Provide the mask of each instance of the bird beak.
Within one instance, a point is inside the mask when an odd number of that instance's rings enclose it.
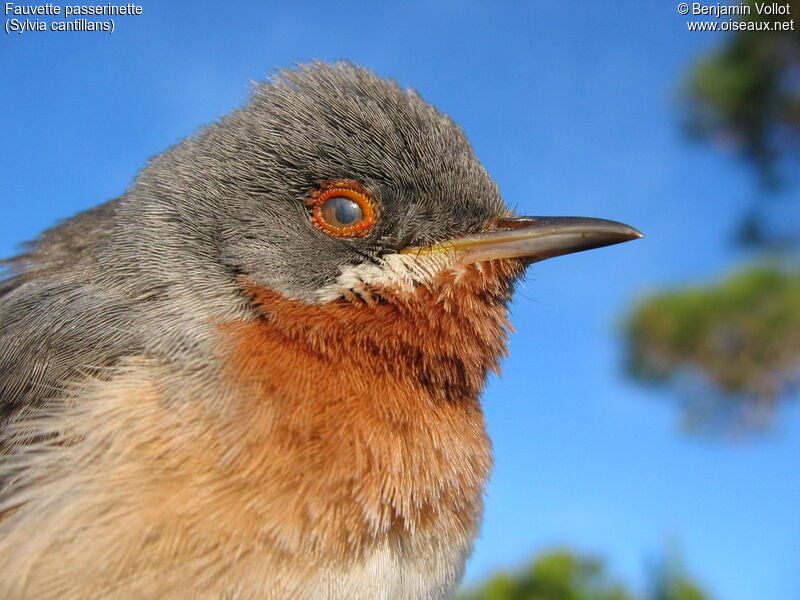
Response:
[[[506,217],[495,220],[493,229],[486,232],[458,237],[439,244],[421,248],[406,248],[400,252],[407,253],[428,254],[442,252],[455,252],[459,254],[458,263],[467,264],[506,258],[522,258],[528,264],[554,257],[620,243],[644,237],[637,229],[621,223],[604,219],[577,217]]]

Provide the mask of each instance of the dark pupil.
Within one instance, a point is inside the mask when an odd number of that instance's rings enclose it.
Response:
[[[347,197],[337,196],[327,200],[322,208],[323,215],[330,224],[336,226],[352,226],[362,219],[363,215],[360,206],[355,202]]]

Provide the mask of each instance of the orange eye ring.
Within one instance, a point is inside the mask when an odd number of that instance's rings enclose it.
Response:
[[[376,222],[376,213],[374,203],[366,189],[356,181],[350,180],[332,180],[322,183],[319,190],[314,190],[305,201],[311,207],[312,221],[319,228],[332,235],[345,238],[360,237],[366,235]]]

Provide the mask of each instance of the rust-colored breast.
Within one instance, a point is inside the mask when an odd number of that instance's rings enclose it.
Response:
[[[481,509],[481,491],[491,463],[478,396],[488,370],[495,367],[504,347],[505,303],[520,265],[506,263],[447,274],[405,296],[379,289],[364,303],[346,300],[313,307],[252,286],[248,290],[261,316],[253,320],[222,325],[221,367],[211,357],[204,369],[182,371],[147,357],[131,357],[111,379],[91,382],[77,392],[81,400],[41,418],[41,431],[60,432],[75,443],[33,446],[16,458],[31,477],[15,490],[0,531],[0,596],[18,598],[129,597],[345,598],[363,600],[388,593],[393,597],[436,598],[455,585],[476,531]]]
[[[396,294],[384,288],[365,301],[351,298],[313,306],[246,283],[260,319],[225,325],[226,372],[239,390],[235,418],[227,419],[226,434],[236,436],[242,451],[231,461],[252,485],[259,480],[261,489],[251,508],[267,533],[285,550],[341,557],[362,553],[387,534],[404,540],[417,532],[438,542],[473,537],[481,509],[481,491],[492,461],[478,398],[489,370],[496,369],[505,346],[506,302],[521,265],[510,261],[467,267],[463,271],[441,274],[432,284],[418,286],[413,294]]]

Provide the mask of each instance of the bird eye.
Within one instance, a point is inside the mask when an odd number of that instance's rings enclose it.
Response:
[[[347,180],[334,180],[323,183],[319,189],[312,192],[307,201],[312,210],[312,221],[319,227],[329,234],[339,237],[359,237],[365,235],[375,223],[376,217],[374,205],[366,189],[355,181]]]
[[[363,219],[363,212],[358,203],[344,196],[335,196],[328,199],[321,207],[321,213],[327,223],[338,228],[344,228],[351,227]]]

